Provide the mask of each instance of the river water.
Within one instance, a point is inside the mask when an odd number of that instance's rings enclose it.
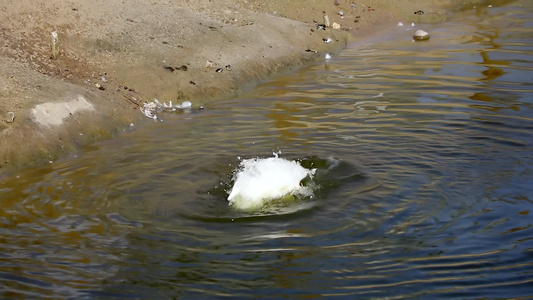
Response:
[[[77,155],[20,173],[0,182],[0,297],[105,298],[168,298],[265,297],[428,298],[533,297],[533,4],[527,0],[515,2],[494,1],[492,7],[482,6],[459,13],[451,23],[423,26],[432,35],[428,42],[411,42],[413,31],[407,24],[370,43],[355,44],[334,55],[332,59],[274,79],[237,98],[206,104],[205,109],[182,112],[160,114],[162,120],[125,131],[114,139],[85,147]],[[261,210],[243,211],[227,205],[233,177],[243,159],[267,158],[275,155],[317,170],[313,195]]]

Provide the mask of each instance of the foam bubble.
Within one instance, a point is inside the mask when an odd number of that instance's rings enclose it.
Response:
[[[274,200],[287,199],[292,199],[292,196],[312,196],[312,192],[311,188],[300,185],[301,181],[308,176],[313,176],[315,170],[310,170],[303,167],[296,161],[292,161],[277,157],[272,157],[263,159],[251,159],[243,160],[240,165],[240,171],[236,173],[234,177],[235,181],[234,185],[228,197],[229,204],[236,208],[246,210],[260,209],[266,204]]]

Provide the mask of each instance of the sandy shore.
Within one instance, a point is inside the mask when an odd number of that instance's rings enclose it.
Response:
[[[433,23],[447,20],[453,12],[486,1],[430,0],[367,0],[363,2],[347,0],[263,0],[186,0],[180,1],[140,0],[135,2],[118,0],[69,1],[49,0],[5,0],[0,7],[0,174],[46,162],[76,151],[80,146],[101,139],[110,138],[118,131],[131,125],[151,121],[140,112],[140,106],[155,99],[177,103],[190,100],[195,110],[223,97],[232,96],[272,76],[324,58],[325,53],[330,53],[394,26],[399,22]],[[51,34],[54,30],[58,35],[58,50],[56,59],[51,50]],[[324,15],[328,16],[331,26],[335,23],[340,27],[322,29],[316,24],[324,24]],[[323,42],[330,37],[332,43]]]

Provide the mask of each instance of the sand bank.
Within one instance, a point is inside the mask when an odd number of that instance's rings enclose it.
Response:
[[[347,0],[297,0],[289,1],[225,0],[167,1],[153,0],[125,1],[113,0],[71,1],[47,0],[5,0],[0,7],[0,173],[7,172],[49,161],[75,151],[80,146],[99,139],[110,138],[118,131],[129,126],[150,121],[140,113],[140,106],[155,99],[177,103],[191,101],[194,107],[206,106],[220,98],[232,96],[272,76],[324,58],[325,53],[335,52],[351,43],[374,35],[400,22],[432,23],[446,21],[454,11],[481,4],[486,1],[393,0],[389,1],[369,0],[363,2]],[[51,34],[56,31],[59,39],[57,57],[51,51]],[[331,27],[323,29],[324,15],[328,16]]]

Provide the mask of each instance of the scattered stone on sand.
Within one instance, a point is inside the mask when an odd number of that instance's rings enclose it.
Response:
[[[324,15],[323,18],[324,22],[324,26],[326,27],[330,27],[330,21],[328,16],[326,15]]]
[[[57,59],[59,55],[58,36],[58,35],[57,31],[53,31],[52,33],[51,31],[51,59]]]
[[[413,37],[415,41],[421,41],[428,40],[430,37],[428,33],[426,31],[422,30],[417,30],[414,35],[414,37]]]
[[[177,71],[175,70],[183,71],[187,71],[188,69],[189,68],[185,65],[183,65],[179,67],[164,66],[164,69],[169,71],[172,72]]]
[[[7,123],[13,123],[15,118],[15,116],[14,112],[10,111],[6,113],[6,117],[5,120]]]
[[[335,29],[340,29],[341,28],[340,24],[339,24],[335,22],[332,24],[332,28]]]

